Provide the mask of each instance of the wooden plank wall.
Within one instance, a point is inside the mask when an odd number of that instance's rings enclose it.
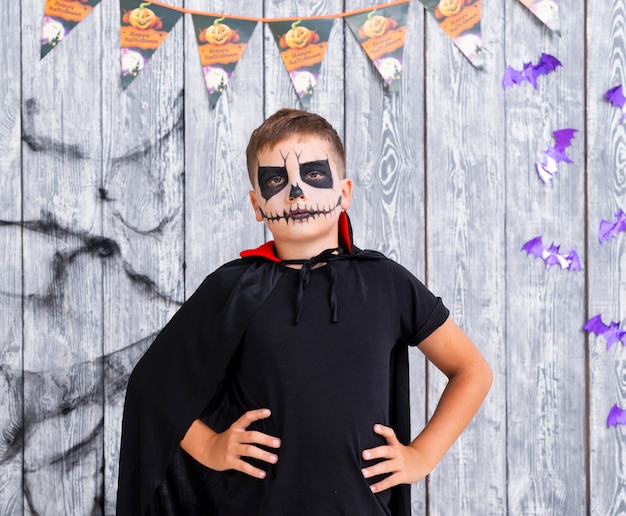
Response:
[[[601,313],[605,322],[621,321],[623,328],[626,311],[626,239],[622,238],[599,245],[596,233],[601,219],[612,220],[615,213],[626,206],[626,156],[624,152],[626,133],[618,110],[609,108],[601,99],[607,83],[611,86],[625,82],[626,60],[626,2],[607,2],[596,7],[589,4],[586,21],[587,27],[586,45],[587,53],[586,73],[587,139],[587,203],[588,270],[587,274],[588,312],[590,316]],[[621,407],[626,406],[626,348],[619,344],[607,352],[605,340],[592,338],[589,343],[588,364],[589,386],[589,467],[590,509],[593,514],[617,514],[626,511],[626,427],[620,427],[608,432],[603,426],[608,412],[615,402]]]
[[[494,387],[476,419],[429,478],[413,486],[413,514],[576,514],[617,515],[626,512],[626,429],[606,426],[606,417],[614,402],[626,408],[626,350],[620,343],[607,350],[605,340],[582,331],[583,322],[597,313],[626,325],[626,233],[601,245],[596,234],[600,222],[626,206],[626,132],[618,111],[601,97],[606,89],[626,81],[626,6],[623,0],[561,2],[562,38],[552,34],[516,0],[483,5],[484,71],[475,70],[415,0],[410,4],[403,84],[399,95],[389,94],[348,28],[336,21],[311,109],[330,119],[346,142],[348,169],[356,188],[351,214],[358,246],[379,249],[409,268],[446,301],[453,316],[486,355],[495,373]],[[300,107],[268,27],[258,25],[231,82],[214,110],[209,105],[189,15],[182,18],[140,76],[124,92],[119,80],[119,3],[105,0],[44,59],[38,59],[43,0],[25,0],[6,4],[0,24],[0,100],[0,261],[0,514],[113,514],[115,501],[120,416],[128,373],[159,330],[211,270],[269,237],[250,211],[244,151],[250,132],[280,106]],[[373,5],[365,0],[278,1],[172,0],[170,4],[202,11],[269,17],[331,14]],[[412,422],[416,433],[433,410],[444,383],[442,375],[412,351]],[[520,252],[521,244],[537,235],[580,253],[584,271],[545,270],[543,263]],[[564,67],[540,79],[537,90],[526,84],[503,92],[500,81],[505,67],[537,59],[542,51],[559,57]],[[579,129],[568,153],[574,163],[562,163],[553,182],[544,186],[533,169],[556,128]]]

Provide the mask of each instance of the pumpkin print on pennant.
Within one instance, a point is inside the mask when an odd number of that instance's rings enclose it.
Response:
[[[122,22],[135,28],[142,30],[154,29],[158,30],[162,28],[162,23],[161,18],[159,18],[153,10],[147,7],[151,3],[142,3],[139,7],[125,12],[122,18]]]
[[[367,19],[359,30],[359,39],[376,38],[381,37],[389,31],[397,28],[397,22],[392,18],[373,14],[377,11],[375,10],[370,12]]]
[[[466,0],[441,0],[435,9],[435,15],[439,18],[443,18],[456,15],[461,12],[466,3]]]
[[[300,25],[301,20],[297,20],[292,24],[290,29],[280,38],[280,47],[285,48],[301,49],[311,44],[319,42],[320,39],[316,31],[310,29],[304,26]]]
[[[200,42],[205,42],[214,45],[220,46],[225,45],[228,43],[237,43],[239,40],[239,36],[236,30],[233,30],[229,25],[222,23],[225,17],[223,17],[215,20],[213,24],[208,27],[200,33],[199,38]]]

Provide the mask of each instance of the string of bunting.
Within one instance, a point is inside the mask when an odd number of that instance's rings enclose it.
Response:
[[[320,69],[334,20],[343,18],[382,77],[390,91],[398,92],[402,74],[408,0],[395,1],[353,11],[321,16],[278,18],[258,18],[194,11],[157,2],[142,2],[138,0],[120,0],[121,81],[124,89],[137,77],[184,13],[192,16],[200,59],[211,106],[214,107],[227,86],[256,26],[260,21],[269,25],[290,78],[303,107],[307,110],[319,79]],[[482,0],[419,0],[475,68],[483,68],[481,22]],[[41,40],[41,59],[63,40],[75,26],[87,16],[101,0],[45,0]],[[552,30],[560,35],[558,0],[519,0]]]
[[[258,22],[266,23],[270,28],[296,92],[304,108],[308,109],[319,78],[321,64],[325,54],[332,26],[336,19],[343,18],[382,77],[389,90],[397,93],[402,75],[408,4],[409,0],[399,0],[353,11],[321,16],[278,18],[258,18],[194,11],[158,2],[142,2],[138,0],[120,0],[121,81],[124,89],[138,76],[184,13],[192,16],[200,59],[211,104],[213,108],[227,86]],[[481,69],[483,65],[481,22],[481,0],[419,0],[435,18],[440,26],[475,67]],[[41,40],[41,59],[63,40],[75,26],[87,16],[101,0],[45,0]],[[556,33],[560,34],[557,0],[519,0]]]

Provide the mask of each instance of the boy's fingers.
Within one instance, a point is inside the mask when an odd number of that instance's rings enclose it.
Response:
[[[262,479],[266,477],[266,472],[258,468],[256,468],[247,462],[243,460],[239,460],[232,468],[253,477]]]
[[[395,456],[393,447],[400,444],[393,429],[377,423],[374,427],[374,432],[379,435],[383,436],[387,442],[387,445],[379,446],[375,448],[367,449],[362,452],[362,457],[367,460],[381,458],[392,458]]]
[[[368,460],[374,459],[387,458],[387,459],[392,458],[392,450],[390,446],[387,445],[383,445],[378,447],[370,449],[364,450],[362,454],[363,459]]]
[[[256,421],[269,417],[271,413],[269,409],[256,409],[245,413],[236,421],[231,426],[235,429],[244,432],[238,440],[243,443],[249,443],[265,445],[269,447],[276,448],[280,447],[281,441],[277,438],[258,431],[246,431],[250,424]]]
[[[240,457],[247,457],[256,459],[272,464],[278,463],[278,458],[277,454],[270,452],[266,451],[251,444],[245,444],[241,446],[239,454]]]
[[[265,408],[246,411],[239,419],[234,422],[232,426],[238,429],[244,430],[252,423],[259,420],[267,418],[271,415],[271,411]]]
[[[395,432],[392,428],[379,424],[374,424],[374,432],[379,435],[385,437],[389,444],[394,444],[398,441]]]
[[[364,477],[367,478],[375,477],[375,476],[393,472],[393,468],[389,460],[385,460],[374,465],[364,468],[361,470]]]
[[[396,479],[397,475],[393,474],[385,478],[385,479],[370,486],[370,490],[375,493],[377,493],[385,490],[395,486],[402,483]]]
[[[387,445],[392,446],[399,443],[393,429],[380,424],[374,424],[373,431],[377,434],[383,436],[387,442]],[[388,457],[388,446],[383,445],[375,448],[367,449],[362,452],[363,459],[371,459],[375,458]]]
[[[250,431],[245,433],[242,437],[241,441],[247,443],[264,445],[273,448],[279,448],[281,444],[280,439],[257,431]]]

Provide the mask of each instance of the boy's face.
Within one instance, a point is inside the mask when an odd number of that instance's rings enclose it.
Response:
[[[348,179],[340,179],[338,166],[328,143],[315,136],[295,135],[281,141],[271,150],[266,149],[257,156],[258,166],[254,188],[249,194],[258,221],[264,221],[277,243],[290,242],[313,242],[321,239],[320,244],[327,241],[330,248],[337,245],[337,224],[340,213],[349,207],[352,190],[352,181]]]

